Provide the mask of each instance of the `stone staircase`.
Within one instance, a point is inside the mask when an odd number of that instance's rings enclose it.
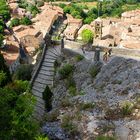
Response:
[[[36,97],[37,103],[36,101],[35,112],[36,118],[40,119],[44,114],[45,112],[45,103],[43,99],[42,93],[43,93],[47,85],[50,89],[53,85],[54,75],[54,63],[59,56],[60,58],[61,53],[61,49],[60,46],[55,46],[57,47],[53,47],[46,49],[43,50],[42,57],[40,61],[39,65],[36,69],[36,71],[35,71],[31,81],[32,88],[32,92]]]

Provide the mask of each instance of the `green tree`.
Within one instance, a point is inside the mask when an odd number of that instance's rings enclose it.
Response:
[[[83,30],[81,34],[83,42],[86,43],[92,43],[94,35],[92,31],[88,29],[84,29],[86,30]]]
[[[16,18],[14,18],[13,20],[12,18],[10,25],[11,27],[18,26],[20,23],[20,19]]]
[[[5,61],[3,56],[0,52],[0,71],[3,71],[5,74],[6,79],[5,79],[3,84],[1,85],[3,86],[9,82],[11,81],[11,76],[8,68],[6,64],[5,65]]]

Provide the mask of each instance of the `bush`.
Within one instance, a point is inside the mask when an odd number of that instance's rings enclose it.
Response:
[[[10,27],[12,27],[20,25],[20,20],[21,19],[15,18],[11,20]]]
[[[76,87],[70,86],[72,87],[69,87],[68,91],[69,89],[69,94],[72,96],[76,96],[77,94],[77,92]]]
[[[124,116],[130,115],[132,112],[132,110],[134,106],[134,104],[128,101],[123,103],[121,109],[123,117]]]
[[[80,55],[75,56],[75,60],[78,62],[84,59],[84,56],[79,54]]]
[[[31,25],[32,23],[32,22],[28,17],[24,17],[20,20],[20,24],[25,25]]]
[[[62,79],[64,79],[68,77],[73,71],[74,70],[74,66],[70,64],[66,64],[61,68],[60,68],[58,72],[60,75]]]
[[[33,66],[28,64],[24,64],[20,65],[20,66],[14,74],[13,77],[14,80],[24,80],[22,81],[26,80],[29,81],[31,79],[31,75],[33,68]]]

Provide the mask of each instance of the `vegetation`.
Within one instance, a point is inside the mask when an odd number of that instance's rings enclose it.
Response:
[[[127,116],[131,114],[132,112],[133,107],[134,109],[134,104],[132,102],[126,101],[128,102],[124,102],[122,105],[121,110],[123,116]]]
[[[86,43],[92,43],[93,41],[93,37],[94,35],[92,31],[87,29],[86,29],[84,30],[83,30],[81,34],[83,42]]]
[[[13,77],[14,80],[28,80],[28,82],[31,78],[31,74],[33,69],[33,66],[29,64],[23,64],[19,66],[19,67],[14,74]]]
[[[90,110],[94,108],[95,107],[95,103],[80,103],[78,106],[79,110]]]
[[[74,70],[74,66],[70,64],[65,64],[62,68],[58,69],[60,70],[58,71],[62,79],[64,79],[68,77],[73,71]]]
[[[100,64],[96,64],[90,68],[89,72],[93,79],[94,78],[95,78],[98,73],[100,72],[101,66]]]
[[[7,83],[11,81],[11,78],[9,70],[6,64],[5,65],[5,61],[3,56],[0,52],[0,78],[1,76],[0,83],[0,87],[2,87],[6,85]]]
[[[98,17],[98,7],[100,10],[99,15],[102,17],[120,17],[122,12],[130,10],[134,10],[135,9],[140,8],[139,0],[120,0],[118,1],[114,0],[108,1],[104,0],[101,2],[97,2],[97,0],[93,4],[93,1],[93,0],[90,1],[92,2],[92,3],[88,3],[90,0],[84,0],[84,2],[73,2],[71,5],[67,5],[60,3],[59,6],[64,9],[64,12],[67,13],[71,14],[73,17],[83,19],[83,21],[85,24],[89,24],[95,19]],[[86,13],[85,11],[86,9]]]
[[[72,122],[72,118],[73,120],[72,116],[68,115],[64,115],[62,119],[61,127],[65,130],[72,135],[77,135],[78,131],[78,129],[76,125]]]
[[[34,121],[32,118],[32,114],[35,101],[34,97],[33,96],[27,88],[27,86],[25,89],[26,84],[28,84],[21,81],[18,81],[14,83],[17,83],[24,86],[17,86],[16,84],[12,86],[11,85],[12,83],[3,88],[0,88],[0,94],[1,98],[0,105],[1,108],[0,113],[0,137],[3,139],[10,140],[8,139],[14,138],[18,140],[31,139],[31,140],[36,136],[38,128],[38,126]],[[24,85],[25,83],[25,87]],[[36,131],[36,135],[35,133]]]
[[[14,27],[22,24],[23,25],[31,25],[32,23],[32,22],[28,17],[24,17],[20,19],[19,18],[15,18],[11,20],[10,27]]]
[[[7,5],[5,0],[0,0],[0,48],[3,44],[3,38],[4,40],[3,34],[5,26],[5,22],[10,18],[10,13],[8,7],[8,5]]]
[[[115,137],[105,136],[99,136],[95,139],[98,140],[116,140],[116,138]]]
[[[47,111],[50,111],[52,108],[52,97],[53,95],[48,86],[46,86],[45,91],[43,93],[43,98],[45,102],[45,107]]]
[[[76,62],[82,61],[84,58],[84,56],[79,54],[80,55],[76,55],[75,58]]]

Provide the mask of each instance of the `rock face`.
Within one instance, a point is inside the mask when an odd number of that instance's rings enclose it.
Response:
[[[104,136],[113,137],[118,140],[139,140],[140,138],[140,82],[140,62],[130,59],[125,59],[120,57],[116,57],[110,62],[106,65],[103,65],[101,69],[94,78],[90,73],[90,69],[94,66],[96,66],[96,64],[85,59],[79,62],[75,62],[73,57],[71,58],[66,58],[62,63],[60,67],[66,63],[74,64],[74,70],[71,76],[75,84],[76,88],[76,94],[70,94],[69,87],[65,85],[70,79],[60,79],[57,73],[54,81],[57,81],[53,90],[53,109],[58,109],[59,113],[56,120],[51,122],[47,122],[43,128],[44,132],[50,135],[54,135],[56,139],[62,139],[64,140],[68,138],[71,140],[90,140],[95,139],[99,136]],[[71,134],[72,131],[76,132]],[[69,136],[73,134],[73,137]]]

